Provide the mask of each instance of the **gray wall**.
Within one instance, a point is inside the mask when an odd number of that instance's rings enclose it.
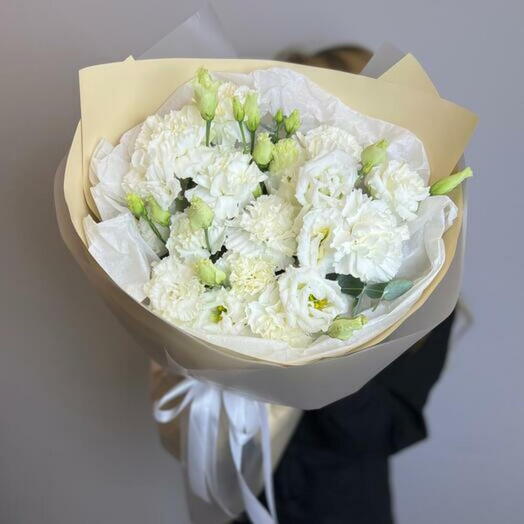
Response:
[[[132,524],[186,522],[178,468],[157,442],[147,396],[147,360],[142,352],[115,322],[64,249],[55,226],[51,189],[53,173],[69,142],[78,116],[77,70],[83,66],[138,55],[190,14],[199,4],[191,1],[130,1],[2,0],[0,7],[0,133],[2,260],[2,292],[0,377],[0,522],[45,524],[120,523]],[[375,49],[385,39],[413,52],[428,70],[443,96],[478,111],[481,123],[466,156],[477,174],[470,186],[469,240],[463,294],[475,317],[473,327],[455,344],[445,375],[434,392],[428,410],[431,439],[395,457],[392,473],[399,524],[521,522],[524,423],[522,410],[524,353],[518,331],[522,325],[522,196],[524,188],[522,166],[523,72],[523,3],[516,1],[485,2],[448,0],[437,2],[375,0],[371,2],[324,1],[248,2],[217,0],[215,5],[232,41],[245,56],[264,57],[291,45],[308,49],[353,40]]]

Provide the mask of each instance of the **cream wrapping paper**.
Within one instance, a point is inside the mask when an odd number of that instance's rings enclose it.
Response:
[[[171,371],[208,380],[256,398],[289,404],[302,408],[319,407],[357,390],[390,362],[447,316],[454,306],[458,295],[463,254],[463,233],[457,241],[461,224],[456,224],[445,236],[454,236],[450,250],[446,241],[446,264],[438,277],[439,285],[435,282],[428,300],[397,329],[392,336],[371,348],[334,359],[327,359],[304,366],[291,367],[270,365],[233,355],[226,351],[216,350],[205,345],[193,346],[193,353],[184,350],[184,340],[195,345],[196,339],[179,334],[180,342],[175,343],[166,331],[164,323],[153,316],[149,325],[147,312],[118,288],[96,264],[86,251],[77,210],[88,211],[82,188],[78,183],[78,178],[70,177],[67,173],[57,173],[55,191],[58,221],[64,239],[80,264],[98,288],[119,319],[140,340],[145,342],[145,348],[159,364],[166,364],[166,356],[170,355]],[[420,91],[431,92],[418,64],[409,55],[385,76],[387,82],[416,85]],[[274,415],[270,413],[274,436],[284,435],[284,444],[297,421],[288,411],[286,422],[289,431],[282,430],[282,418],[279,428]],[[81,157],[82,147],[78,129],[67,161]],[[469,124],[463,127],[462,149],[474,125],[474,118],[470,118]],[[452,196],[462,212],[463,209],[461,191]],[[282,449],[273,454],[274,463]],[[455,244],[458,251],[453,258]]]
[[[325,359],[302,366],[282,366],[245,358],[224,349],[200,340],[167,324],[130,298],[110,280],[85,251],[82,219],[88,212],[89,191],[84,192],[90,156],[99,139],[104,136],[116,143],[121,133],[137,124],[161,105],[174,86],[189,79],[198,65],[202,64],[213,70],[246,70],[279,64],[273,61],[175,60],[132,61],[89,68],[81,72],[82,116],[81,134],[77,132],[66,165],[65,194],[77,240],[83,240],[76,250],[82,252],[85,267],[102,288],[104,296],[121,320],[138,337],[161,365],[165,363],[165,350],[188,373],[196,377],[204,378],[247,393],[259,399],[305,408],[319,407],[355,391],[421,336],[420,324],[408,332],[401,330],[381,344],[377,345],[396,329],[426,301],[447,271],[453,259],[461,224],[462,196],[460,189],[452,196],[459,209],[459,217],[444,236],[446,259],[441,270],[406,316],[367,345],[376,345],[372,350],[359,351],[334,359]],[[424,143],[429,159],[433,181],[451,172],[462,153],[477,119],[471,113],[422,90],[405,87],[410,75],[419,76],[414,62],[403,69],[403,83],[385,82],[343,73],[299,66],[292,68],[306,74],[322,87],[338,96],[356,110],[393,122],[414,132]],[[319,391],[312,394],[309,383],[318,384]],[[429,319],[427,331],[437,324]]]

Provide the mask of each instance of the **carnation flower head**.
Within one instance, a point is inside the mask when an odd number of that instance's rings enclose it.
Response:
[[[306,347],[312,342],[312,338],[300,328],[290,326],[283,306],[279,295],[278,285],[275,283],[265,289],[256,301],[249,302],[246,306],[247,321],[253,333],[266,339],[283,341],[293,347]]]
[[[362,148],[357,141],[354,136],[347,131],[341,128],[329,125],[319,125],[308,132],[301,138],[309,158],[312,159],[327,153],[337,150],[342,151],[350,155],[355,163],[360,162]]]
[[[350,274],[360,279],[364,282],[387,282],[395,276],[401,265],[403,258],[402,248],[403,242],[409,238],[409,232],[406,225],[398,225],[396,217],[385,202],[371,199],[360,190],[355,190],[349,195],[343,210],[343,221],[335,233],[331,246],[335,250],[334,261],[335,272],[342,274]]]
[[[390,160],[385,166],[374,168],[366,178],[366,183],[372,195],[376,198],[382,200],[387,203],[399,219],[408,221],[416,218],[419,202],[425,199],[429,196],[429,189],[420,175],[415,171],[411,170],[407,164],[394,160]]]
[[[251,299],[255,298],[268,286],[276,281],[275,272],[276,266],[274,262],[268,259],[258,256],[245,256],[238,253],[231,253],[225,256],[229,269],[229,280],[232,291],[241,297]]]
[[[144,287],[145,294],[149,298],[151,310],[167,321],[175,324],[190,325],[197,317],[201,308],[201,296],[206,290],[196,276],[193,269],[188,265],[183,263],[176,257],[172,255],[163,259],[153,267],[151,279]]]
[[[279,269],[288,265],[296,250],[296,237],[295,222],[298,210],[295,206],[276,195],[262,195],[246,207],[237,219],[232,222],[227,234],[226,247],[230,250],[248,256],[260,256],[273,261]]]

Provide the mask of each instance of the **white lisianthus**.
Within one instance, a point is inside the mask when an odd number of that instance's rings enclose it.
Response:
[[[236,217],[244,206],[253,199],[253,192],[261,181],[265,180],[266,176],[251,159],[249,155],[236,151],[232,151],[217,147],[212,149],[212,154],[206,153],[197,169],[191,170],[191,177],[198,186],[186,192],[186,196],[190,201],[195,195],[205,201],[214,211],[215,216],[219,221]]]
[[[267,287],[276,281],[275,271],[276,267],[275,263],[268,259],[257,256],[245,256],[238,253],[228,253],[224,258],[229,271],[229,281],[232,291],[241,297],[251,300],[255,298]]]
[[[296,234],[295,225],[298,209],[290,203],[275,195],[262,195],[246,207],[237,219],[232,221],[227,233],[226,244],[227,249],[248,256],[259,256],[273,261],[279,270],[285,267],[292,261],[292,257],[296,251]]]
[[[184,263],[172,255],[165,258],[153,267],[151,279],[144,287],[145,294],[149,298],[152,311],[170,323],[189,325],[193,323],[201,311],[202,297],[206,289],[200,282],[191,266]]]
[[[131,156],[131,169],[123,178],[122,187],[126,193],[135,193],[142,197],[153,196],[163,209],[168,209],[181,190],[180,182],[175,176],[175,160],[202,144],[205,136],[205,130],[203,121],[196,107],[189,105],[178,111],[173,111],[163,116],[154,115],[147,118],[143,124],[136,139],[133,152]]]
[[[403,259],[402,247],[404,241],[409,238],[409,232],[406,225],[398,225],[396,217],[385,202],[371,199],[359,190],[355,190],[349,195],[343,210],[344,221],[336,231],[331,246],[335,250],[334,267],[336,272],[342,274],[350,274],[366,282],[386,282],[392,279],[398,271]]]
[[[307,162],[300,168],[296,188],[296,198],[303,206],[324,207],[339,206],[354,187],[358,174],[357,165],[350,155],[342,151],[334,150]]]
[[[267,339],[284,341],[293,347],[307,347],[312,341],[311,337],[298,327],[293,327],[288,324],[287,317],[281,301],[278,286],[276,283],[266,288],[256,301],[249,302],[246,306],[247,321],[253,333]]]
[[[383,167],[378,167],[372,170],[370,174],[366,177],[366,183],[372,195],[376,198],[386,202],[400,219],[409,221],[416,218],[419,202],[425,199],[429,196],[429,189],[420,175],[415,171],[411,170],[407,164],[395,160],[391,160]]]
[[[244,335],[249,334],[245,308],[245,303],[235,294],[231,291],[221,287],[206,292],[200,296],[199,314],[192,326],[205,330],[208,333],[220,334]]]
[[[349,310],[349,300],[342,292],[338,283],[324,278],[315,270],[311,268],[297,268],[289,266],[279,278],[278,283],[280,297],[289,325],[293,327],[297,327],[310,334],[327,330],[335,317]]]
[[[357,141],[348,131],[331,125],[320,125],[307,133],[301,138],[309,158],[312,159],[324,154],[337,150],[342,151],[350,155],[355,163],[359,163],[362,150],[362,148]]]
[[[342,222],[342,214],[339,208],[324,209],[312,209],[305,214],[302,221],[302,226],[297,238],[298,243],[297,252],[298,259],[301,266],[315,268],[323,275],[333,271],[333,267],[335,250],[331,246],[334,236],[335,230],[339,227]]]

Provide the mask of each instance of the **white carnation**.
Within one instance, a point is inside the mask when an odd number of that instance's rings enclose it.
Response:
[[[124,177],[122,186],[126,193],[136,193],[143,197],[152,195],[163,209],[168,209],[181,190],[180,182],[175,176],[175,160],[202,144],[205,134],[205,130],[203,121],[195,107],[189,105],[178,111],[172,111],[164,116],[154,115],[147,118],[142,125],[135,142],[134,149],[131,158],[131,169]]]
[[[248,256],[257,256],[266,258],[274,262],[279,269],[286,267],[291,261],[296,249],[296,239],[295,222],[297,215],[297,208],[276,195],[262,195],[246,207],[239,217],[233,221],[227,233],[226,244],[227,249]]]
[[[402,250],[403,242],[408,239],[409,233],[406,225],[398,225],[396,217],[385,202],[371,199],[358,190],[354,190],[350,195],[343,210],[344,220],[340,227],[336,231],[331,246],[335,251],[335,259],[334,268],[337,273],[350,274],[366,282],[385,282],[390,280],[395,276],[401,265],[403,258]]]
[[[335,230],[339,227],[342,221],[342,216],[340,208],[333,208],[329,209],[312,209],[305,214],[302,221],[302,226],[297,238],[298,244],[297,251],[297,255],[300,265],[304,267],[311,267],[315,268],[324,275],[333,271],[333,264],[335,251],[331,245],[334,235]]]
[[[149,298],[151,310],[167,321],[176,324],[191,324],[198,316],[201,310],[201,295],[205,292],[205,288],[196,276],[192,267],[179,261],[174,255],[165,258],[153,267],[151,280],[144,287],[145,294]]]
[[[315,158],[326,153],[338,150],[342,151],[351,156],[355,163],[360,162],[360,157],[362,152],[362,148],[354,137],[350,133],[343,129],[334,126],[326,125],[321,125],[307,132],[305,136],[301,137],[309,158]]]
[[[311,334],[327,330],[335,317],[348,311],[349,307],[348,298],[342,293],[338,283],[324,278],[316,271],[310,268],[297,268],[290,266],[278,279],[279,294],[289,325],[293,327],[298,327],[306,332]]]
[[[331,207],[340,205],[344,198],[353,190],[358,174],[357,164],[347,153],[337,150],[325,154],[307,162],[300,168],[296,188],[296,198],[303,206],[324,207]]]
[[[241,152],[225,150],[217,147],[212,149],[213,153],[210,155],[206,153],[204,160],[196,170],[192,171],[191,176],[197,186],[185,192],[189,201],[196,195],[213,208],[216,217],[219,221],[236,217],[244,206],[253,199],[253,192],[261,181],[266,180],[266,175],[260,171],[257,165],[251,161],[251,157]]]
[[[229,281],[232,291],[241,297],[253,299],[257,297],[264,289],[276,281],[275,273],[276,267],[274,262],[265,258],[257,256],[245,256],[238,253],[228,253],[224,258],[229,270]]]
[[[218,334],[237,335],[249,334],[245,309],[245,304],[232,292],[222,287],[205,292],[200,298],[199,314],[193,325],[210,333]]]
[[[266,288],[256,301],[248,303],[246,307],[247,320],[252,332],[266,339],[286,341],[291,347],[306,347],[312,342],[312,338],[299,328],[290,326],[288,323],[285,311],[281,301],[277,284],[273,284]]]
[[[429,189],[420,175],[415,171],[411,170],[406,163],[402,163],[396,160],[390,160],[385,167],[377,167],[370,173],[366,179],[366,183],[374,197],[386,202],[400,219],[405,220],[412,220],[416,218],[419,202],[425,199],[429,196]]]

